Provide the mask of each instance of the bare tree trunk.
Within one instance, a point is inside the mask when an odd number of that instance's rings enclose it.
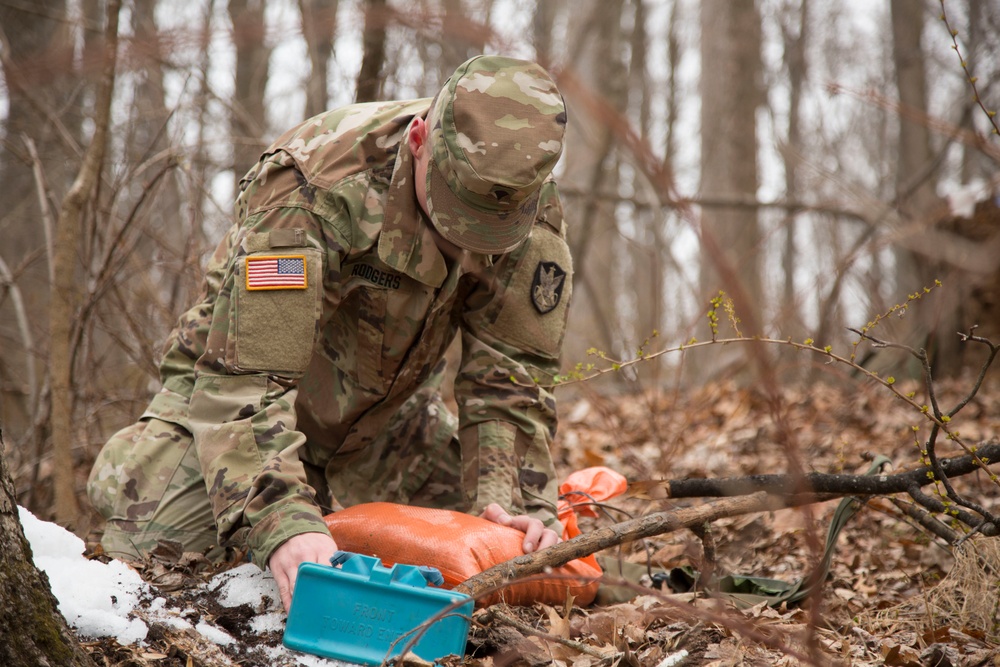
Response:
[[[31,550],[19,521],[15,492],[6,461],[6,452],[0,431],[0,602],[0,637],[0,663],[5,667],[70,666],[91,667],[95,664],[79,645],[58,609],[58,604],[51,592],[48,578],[33,565]]]
[[[389,16],[386,0],[366,0],[365,7],[365,24],[363,36],[363,56],[356,88],[356,101],[362,103],[377,100],[384,83],[383,68],[385,63],[386,47],[386,34]]]
[[[7,106],[0,137],[4,138],[0,154],[0,226],[1,252],[27,303],[36,305],[26,312],[39,345],[30,350],[23,346],[22,334],[12,325],[18,320],[10,302],[0,297],[0,336],[5,350],[0,355],[0,419],[8,426],[8,437],[18,441],[33,428],[33,407],[40,399],[27,388],[28,356],[37,361],[44,352],[46,322],[44,315],[49,289],[47,243],[44,211],[40,209],[36,176],[43,176],[55,192],[64,193],[77,150],[75,110],[80,102],[73,95],[73,56],[64,0],[38,0],[32,3],[0,3],[0,51]]]
[[[621,240],[616,223],[613,198],[617,195],[619,186],[618,165],[613,153],[613,135],[606,118],[594,117],[586,112],[586,100],[573,100],[574,91],[563,90],[570,108],[576,104],[582,113],[571,114],[567,128],[565,169],[560,182],[566,191],[579,194],[566,198],[569,242],[574,260],[574,306],[571,310],[569,329],[591,332],[588,340],[578,341],[579,348],[563,350],[567,359],[585,359],[585,348],[595,347],[611,355],[622,354],[622,338],[619,324],[621,297],[615,290],[622,284]],[[604,98],[615,112],[624,114],[627,106],[627,73],[622,57],[624,51],[620,23],[625,0],[592,0],[574,3],[569,33],[575,37],[569,48],[567,61],[580,85],[590,89],[584,92]]]
[[[707,0],[701,4],[701,177],[700,190],[703,197],[723,197],[742,196],[755,198],[758,185],[756,112],[762,102],[761,81],[761,29],[759,13],[754,2],[731,2],[727,0]],[[760,268],[762,240],[756,208],[702,208],[702,252],[700,279],[702,297],[706,302],[721,290],[733,297],[740,318],[746,330],[755,334],[761,332],[763,298]]]
[[[198,283],[194,278],[200,271],[200,254],[206,243],[204,226],[205,216],[204,212],[212,167],[206,143],[206,132],[207,120],[210,116],[211,86],[209,82],[210,56],[209,48],[212,37],[215,0],[208,0],[202,18],[199,41],[201,52],[198,63],[199,91],[196,97],[198,139],[192,157],[192,180],[190,184],[187,207],[189,214],[187,243],[184,252],[184,270],[175,278],[168,303],[170,310],[175,311],[188,305],[185,297],[198,288]]]
[[[656,201],[656,194],[641,173],[632,176],[631,188],[634,193],[629,214],[635,224],[634,242],[624,248],[622,252],[632,260],[623,264],[623,282],[632,293],[632,312],[621,314],[634,324],[628,341],[635,348],[664,326],[664,300],[665,278],[670,262],[669,248],[664,233],[667,209],[648,205],[648,201]],[[651,79],[647,59],[652,47],[652,40],[647,27],[646,3],[641,0],[630,0],[627,9],[631,14],[632,29],[629,38],[628,89],[623,94],[629,101],[629,117],[637,120],[637,131],[642,141],[651,146],[652,96],[643,92],[654,90],[656,85]],[[661,359],[650,361],[648,372],[653,386],[660,385]]]
[[[921,46],[924,14],[905,0],[891,0],[890,4],[892,21],[893,55],[899,99],[904,108],[901,113],[897,148],[899,165],[896,175],[897,204],[904,216],[920,215],[925,205],[933,202],[933,183],[928,168],[932,160],[930,131],[926,124],[912,117],[912,111],[923,112],[927,110],[926,66]]]
[[[269,60],[272,48],[267,44],[265,16],[267,0],[229,0],[228,8],[233,28],[233,39],[236,50],[236,75],[230,122],[234,148],[233,155],[234,185],[238,185],[240,179],[256,162],[265,145],[263,138],[266,127],[266,111],[264,103],[264,95],[269,76]]]
[[[307,118],[318,114],[327,109],[329,99],[328,82],[329,62],[337,29],[337,20],[338,0],[299,0],[299,4],[302,21],[302,28],[311,67],[306,87],[306,101],[305,114]]]
[[[61,525],[71,526],[78,520],[79,508],[75,487],[73,441],[74,411],[71,342],[76,305],[77,243],[85,206],[94,194],[103,164],[110,122],[111,99],[113,95],[117,57],[119,0],[108,0],[105,46],[105,61],[96,98],[94,116],[94,133],[76,179],[62,203],[57,224],[55,248],[55,282],[50,302],[50,324],[51,346],[49,365],[52,396],[51,428],[53,441],[53,456],[56,462],[54,485],[56,519]]]
[[[973,76],[994,57],[994,47],[989,38],[997,33],[989,28],[996,25],[993,15],[1000,19],[1000,7],[978,0],[966,0],[968,17],[967,28],[963,33],[968,62]],[[970,146],[961,145],[962,157],[960,183],[967,184],[976,179],[989,179],[995,172],[995,163],[991,160],[987,159],[981,149]],[[962,126],[973,132],[977,125],[975,118],[978,113],[974,100],[970,97],[967,103],[966,110],[962,117]]]
[[[896,169],[896,206],[906,230],[897,230],[911,238],[931,230],[942,213],[935,191],[935,159],[932,152],[930,127],[920,117],[928,110],[927,73],[921,38],[925,15],[921,9],[904,0],[890,2],[893,42],[893,60],[900,103]],[[963,277],[957,276],[945,282],[942,294],[917,306],[905,317],[887,327],[894,340],[916,347],[928,347],[938,376],[957,373],[959,369],[952,366],[952,361],[957,361],[959,340],[955,334],[962,326],[954,320],[956,310],[948,305],[966,297],[962,287]],[[896,302],[903,302],[909,293],[918,292],[939,278],[946,279],[943,265],[900,247],[896,252]],[[886,350],[880,350],[870,363],[875,370],[888,370],[916,375],[921,371],[910,357],[901,357]]]
[[[483,52],[487,36],[487,26],[471,18],[462,0],[442,0],[443,7],[441,44],[442,54],[438,62],[441,81],[447,79],[458,65],[475,55]]]
[[[165,305],[178,287],[176,276],[184,275],[187,241],[183,229],[184,210],[177,167],[182,150],[172,145],[170,124],[172,112],[167,106],[164,82],[165,66],[171,59],[170,42],[162,40],[155,13],[161,0],[134,0],[131,15],[133,70],[132,102],[124,142],[128,173],[121,193],[115,193],[119,201],[142,210],[142,215],[132,214],[119,223],[117,216],[92,218],[94,252],[89,264],[92,275],[106,275],[105,281],[120,285],[130,301],[125,309],[113,307],[95,307],[99,312],[88,318],[86,336],[97,351],[114,345],[106,332],[128,331],[130,322],[143,322],[141,328],[149,332],[162,331],[174,324],[177,313]],[[133,373],[135,365],[127,352],[119,355],[109,355],[104,362],[105,377],[125,378]],[[142,350],[151,363],[154,346],[148,339],[160,335],[132,337],[117,345]],[[108,271],[112,260],[135,278],[121,280],[122,270]],[[129,242],[123,234],[129,230]]]
[[[172,112],[166,107],[164,81],[164,63],[167,56],[163,47],[156,19],[156,10],[159,0],[133,0],[132,23],[132,32],[137,37],[134,48],[138,51],[139,62],[134,64],[139,80],[134,87],[132,113],[128,126],[127,144],[129,167],[134,170],[141,168],[148,159],[160,160],[169,159],[169,155],[162,155],[163,151],[169,150],[168,123]],[[171,179],[165,192],[159,195],[151,223],[156,227],[164,227],[169,233],[164,238],[179,241],[182,237],[174,232],[179,202],[179,196],[175,185]],[[135,183],[134,190],[141,191],[142,183]],[[171,247],[172,254],[180,249]]]
[[[556,15],[561,10],[562,0],[539,0],[535,5],[532,17],[532,44],[535,50],[535,60],[544,67],[549,68],[553,63],[551,43],[553,38],[553,29]]]
[[[677,152],[677,136],[681,97],[679,81],[681,62],[681,4],[679,0],[675,0],[672,5],[668,19],[669,23],[664,45],[667,68],[667,80],[665,88],[665,133],[663,153],[665,166],[672,168]],[[655,229],[655,250],[658,257],[670,259],[670,267],[661,267],[661,275],[660,279],[663,284],[663,302],[661,306],[667,317],[676,316],[685,311],[684,304],[687,290],[682,287],[686,281],[672,255],[673,230],[668,226],[680,222],[674,215],[667,215]],[[677,322],[662,321],[658,325],[668,329]],[[670,286],[669,293],[666,286]]]
[[[782,29],[787,56],[789,99],[787,143],[782,154],[786,181],[786,198],[793,200],[799,200],[799,183],[798,170],[801,163],[800,155],[804,149],[800,111],[804,83],[807,73],[805,44],[808,37],[809,0],[801,0],[797,17],[788,16],[783,23]],[[789,211],[785,223],[782,253],[782,295],[779,327],[783,333],[798,340],[803,338],[803,325],[799,305],[796,301],[796,294],[797,246],[796,233],[798,221],[795,211]]]

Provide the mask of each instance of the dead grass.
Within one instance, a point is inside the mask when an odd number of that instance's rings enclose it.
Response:
[[[864,614],[860,625],[873,634],[883,634],[890,630],[897,632],[911,632],[917,635],[925,646],[958,633],[995,645],[1000,643],[1000,541],[994,538],[972,538],[954,550],[954,565],[940,582],[924,591],[923,595],[917,596],[889,608]]]

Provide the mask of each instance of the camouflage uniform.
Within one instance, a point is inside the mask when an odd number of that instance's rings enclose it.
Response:
[[[497,57],[478,57],[464,64],[435,99],[354,105],[315,116],[280,137],[242,181],[236,205],[237,221],[209,262],[203,299],[183,316],[171,336],[160,370],[163,387],[139,422],[112,437],[95,462],[87,488],[94,503],[108,520],[103,546],[110,552],[140,553],[166,537],[193,549],[244,541],[261,567],[280,544],[296,534],[327,531],[321,517],[330,493],[343,506],[377,499],[477,511],[494,501],[515,513],[530,513],[560,532],[555,513],[557,486],[549,450],[556,426],[555,399],[538,381],[557,371],[573,274],[559,198],[550,173],[560,153],[566,113],[555,85],[538,65]],[[432,158],[426,184],[431,220],[418,207],[406,131],[415,117],[427,118]],[[445,350],[460,333],[462,354],[455,382],[458,417],[448,412],[440,396]],[[446,259],[435,242],[435,232],[464,249],[458,258]]]

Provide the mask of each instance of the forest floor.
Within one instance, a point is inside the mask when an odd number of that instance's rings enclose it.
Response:
[[[710,595],[649,590],[631,601],[600,607],[493,607],[477,612],[464,664],[477,667],[536,665],[610,666],[895,665],[910,667],[1000,665],[1000,539],[973,537],[954,550],[905,517],[887,498],[870,499],[842,530],[822,592],[795,606],[740,608]],[[920,454],[914,438],[929,431],[921,415],[878,385],[839,387],[818,384],[774,398],[721,382],[689,393],[600,395],[589,392],[564,403],[556,459],[561,473],[601,464],[622,472],[630,481],[734,476],[788,472],[790,458],[797,457],[805,470],[821,472],[864,472],[870,453],[888,455],[897,471],[917,467]],[[808,575],[817,559],[837,500],[799,508],[735,517],[713,523],[714,572],[753,575],[793,582]],[[265,654],[245,645],[198,652],[187,638],[159,626],[141,650],[105,640],[85,644],[98,664],[119,667],[183,667],[231,665],[275,667]],[[705,567],[703,541],[686,529],[635,543],[614,554],[662,568]],[[983,390],[953,421],[965,441],[975,443],[1000,435],[1000,392]],[[280,634],[264,639],[246,632],[248,611],[223,608],[204,598],[195,602],[217,623],[243,642],[280,644]],[[706,502],[702,499],[652,500],[643,492],[612,500],[617,520]],[[955,480],[956,488],[992,512],[1000,511],[999,487],[981,472]],[[954,406],[972,381],[946,383],[937,390],[942,407]],[[190,598],[199,574],[190,573],[168,595]],[[942,440],[940,457],[960,454],[955,446]],[[151,580],[162,574],[147,564],[136,565]],[[601,517],[583,527],[607,525],[611,519]]]

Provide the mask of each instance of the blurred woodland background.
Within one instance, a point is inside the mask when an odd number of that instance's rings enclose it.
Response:
[[[1000,105],[1000,2],[994,0],[123,0],[0,0],[0,421],[21,505],[72,524],[90,461],[111,433],[138,417],[156,386],[160,348],[175,319],[198,294],[203,259],[230,225],[234,185],[270,141],[292,124],[328,108],[356,101],[432,96],[457,65],[476,52],[501,53],[538,60],[555,75],[570,108],[569,136],[558,173],[577,273],[564,366],[623,359],[711,336],[705,314],[721,289],[731,298],[738,329],[741,335],[808,341],[849,355],[857,336],[849,331],[903,304],[880,324],[879,337],[928,350],[936,377],[959,376],[980,366],[984,352],[962,346],[960,330],[1000,340],[1000,144],[994,112]],[[751,359],[744,345],[661,356],[564,391],[634,392],[665,387],[694,387],[722,376],[752,384],[762,359],[782,383],[840,379],[815,356],[774,345]],[[857,360],[900,377],[919,375],[920,367],[899,350],[867,347]]]

